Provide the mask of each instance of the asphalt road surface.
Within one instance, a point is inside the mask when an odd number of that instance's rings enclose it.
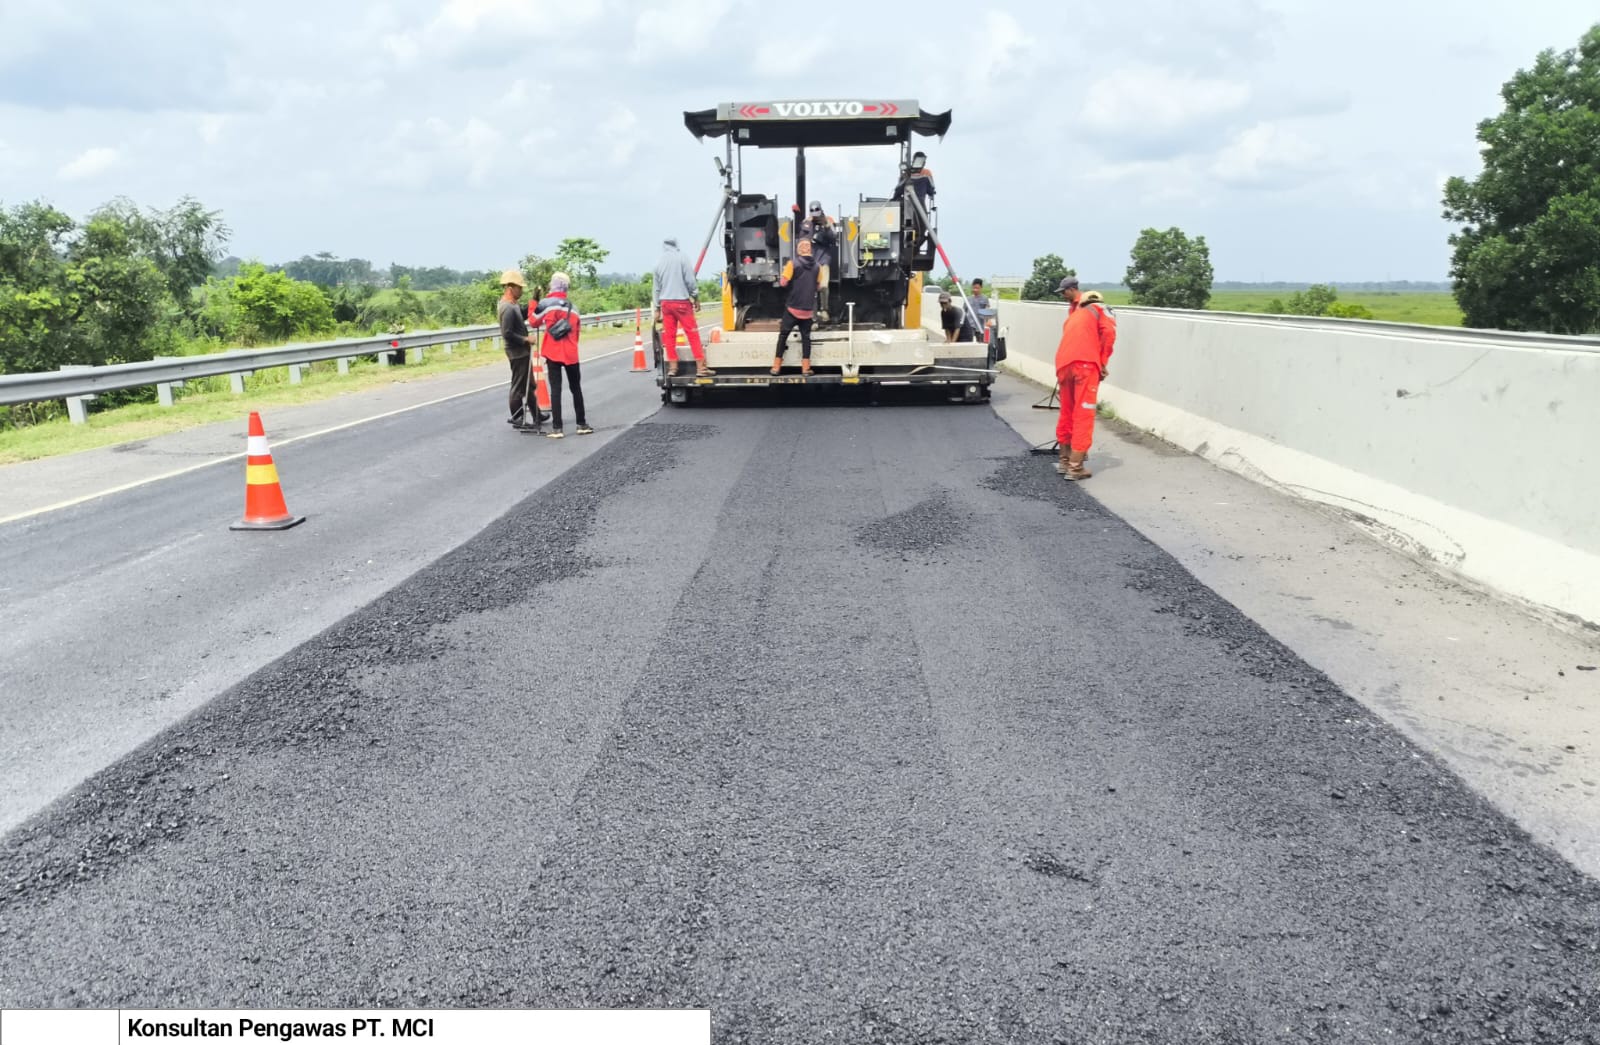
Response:
[[[1600,890],[1282,647],[1026,448],[987,408],[936,405],[673,409],[629,430],[463,544],[99,773],[0,842],[0,1006],[709,1006],[717,1042],[1600,1042]]]
[[[585,364],[586,401],[595,436],[575,437],[568,396],[568,437],[560,442],[518,434],[501,421],[506,412],[504,385],[273,448],[288,505],[308,522],[279,534],[229,532],[243,508],[243,461],[224,463],[0,527],[0,600],[5,616],[0,645],[0,832],[14,826],[74,785],[265,664],[292,649],[471,537],[537,488],[660,406],[652,376],[629,373],[631,352]],[[631,347],[632,333],[620,338],[594,338],[585,351],[600,353]],[[478,387],[507,377],[504,362],[478,371]],[[267,410],[268,437],[280,433]],[[242,418],[236,448],[244,449]]]

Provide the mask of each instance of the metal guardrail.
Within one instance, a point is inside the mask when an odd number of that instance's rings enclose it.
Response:
[[[171,388],[187,380],[224,375],[240,375],[275,367],[297,367],[328,360],[342,360],[341,370],[355,357],[462,343],[500,336],[496,324],[408,334],[404,333],[224,352],[205,355],[160,358],[148,361],[100,366],[65,367],[53,372],[0,375],[0,405],[14,405],[65,398],[74,422],[84,420],[84,401],[99,393],[156,385],[162,387],[161,402],[171,405]],[[634,309],[581,316],[583,327],[618,323],[637,314]],[[242,383],[236,382],[234,391],[242,393]]]

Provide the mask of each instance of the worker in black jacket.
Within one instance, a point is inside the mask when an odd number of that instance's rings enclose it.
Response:
[[[831,282],[831,267],[833,259],[833,249],[837,241],[837,233],[834,221],[824,210],[820,200],[811,200],[809,206],[809,214],[800,224],[799,239],[810,240],[812,247],[812,255],[818,267],[817,287],[818,299],[817,317],[824,321],[828,319],[828,299]]]
[[[802,375],[811,375],[812,329],[817,300],[819,268],[814,257],[811,240],[802,238],[796,242],[796,257],[786,265],[780,285],[789,289],[785,312],[781,320],[774,362],[770,371],[773,376],[780,374],[788,337],[797,326],[800,330],[802,354]]]

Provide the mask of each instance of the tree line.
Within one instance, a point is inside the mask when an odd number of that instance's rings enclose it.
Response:
[[[169,209],[142,208],[121,197],[101,206],[81,221],[40,200],[0,209],[0,373],[42,372],[70,365],[106,365],[318,337],[363,336],[403,330],[493,323],[501,270],[462,271],[443,267],[421,268],[392,264],[382,271],[363,258],[341,259],[326,251],[276,266],[224,256],[230,230],[220,213],[187,196]],[[574,304],[584,313],[650,307],[652,277],[599,272],[610,252],[591,238],[563,239],[547,257],[532,253],[522,261],[531,283],[545,288],[557,268],[572,275]],[[60,412],[60,403],[0,409],[0,428],[46,420]],[[103,395],[104,405],[154,398],[150,388]],[[713,281],[702,292],[714,298]]]

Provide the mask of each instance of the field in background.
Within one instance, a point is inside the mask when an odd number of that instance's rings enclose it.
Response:
[[[1408,292],[1340,291],[1338,302],[1362,305],[1371,310],[1375,320],[1442,326],[1462,326],[1462,313],[1453,296],[1446,292]],[[1249,291],[1232,290],[1214,292],[1208,310],[1216,311],[1266,313],[1268,304],[1275,298],[1286,301],[1293,291]],[[1100,291],[1111,305],[1129,304],[1129,291],[1112,289]],[[1015,292],[1002,293],[1002,297],[1015,299]]]
[[[1362,305],[1371,310],[1376,320],[1443,326],[1461,326],[1463,313],[1450,293],[1342,292],[1337,296],[1340,303]],[[1208,308],[1213,311],[1266,313],[1268,304],[1274,299],[1286,300],[1291,294],[1280,291],[1220,291],[1213,293]],[[1111,304],[1127,303],[1128,291],[1104,292],[1107,300]]]

